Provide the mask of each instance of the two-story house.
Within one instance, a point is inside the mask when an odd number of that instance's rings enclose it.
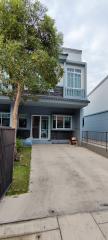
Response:
[[[54,90],[50,91],[43,95],[38,96],[37,100],[29,100],[24,103],[20,103],[18,118],[18,127],[17,134],[19,138],[32,140],[31,142],[39,143],[50,142],[54,143],[57,142],[67,142],[71,136],[76,136],[79,141],[81,140],[82,116],[82,108],[87,106],[88,102],[86,94],[87,94],[87,74],[86,63],[82,61],[82,51],[80,50],[65,48],[63,48],[63,52],[60,55],[60,63],[64,70],[64,75],[63,77]],[[5,127],[11,126],[11,118],[13,107],[11,100],[7,97],[3,96],[0,96],[0,125]]]

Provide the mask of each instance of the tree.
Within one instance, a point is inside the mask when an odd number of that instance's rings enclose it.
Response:
[[[1,78],[2,82],[0,90],[1,94],[4,94],[10,97],[13,101],[14,107],[13,106],[12,125],[13,128],[17,129],[17,120],[19,104],[24,97],[30,97],[34,93],[47,91],[45,90],[49,89],[54,88],[57,83],[63,74],[63,71],[59,63],[59,54],[61,50],[62,42],[62,34],[58,33],[53,19],[47,15],[47,9],[38,1],[33,2],[28,0],[1,0],[0,3],[0,60]],[[25,89],[27,90],[28,94],[25,94]]]

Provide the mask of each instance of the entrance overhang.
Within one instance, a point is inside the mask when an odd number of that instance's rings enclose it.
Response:
[[[25,103],[26,105],[31,106],[29,105],[33,106],[37,106],[50,107],[61,108],[76,109],[80,109],[88,105],[89,101],[87,100],[80,100],[74,99],[72,100],[68,99],[56,98],[58,99],[52,98],[43,98],[45,97],[37,99],[37,101],[33,101],[31,100],[30,102],[30,100]]]
[[[65,99],[61,97],[53,97],[43,96],[39,96],[37,97],[36,95],[36,100],[31,99],[30,101],[30,99],[24,102],[23,101],[23,105],[30,106],[37,106],[50,107],[61,108],[76,109],[80,109],[88,105],[89,101],[87,99],[83,100],[77,99]],[[13,102],[7,97],[0,97],[0,103],[3,104],[10,104]]]

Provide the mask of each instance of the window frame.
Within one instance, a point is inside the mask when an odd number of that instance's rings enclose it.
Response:
[[[28,121],[27,121],[28,119],[26,114],[19,114],[18,119],[18,129],[27,129],[28,125]],[[27,127],[20,127],[19,122],[20,119],[26,119],[27,123],[26,126]]]
[[[82,127],[86,126],[85,125],[85,118],[83,116],[82,121]]]
[[[63,115],[59,114],[56,114],[52,115],[52,130],[58,130],[62,131],[64,130],[67,131],[65,130],[69,131],[67,130],[72,130],[72,115]],[[58,128],[57,126],[57,117],[63,117],[63,128]],[[71,120],[70,125],[71,125],[70,128],[65,128],[65,119],[66,117],[70,117],[70,122]],[[56,119],[55,118],[56,124],[55,123],[56,127],[54,129],[53,126],[53,117],[55,117]]]
[[[75,89],[79,89],[77,90],[81,89],[82,81],[81,82],[82,76],[82,70],[79,68],[67,67],[67,79],[66,84],[67,88]],[[72,86],[68,86],[68,74],[70,73],[71,74],[72,73],[73,74],[73,78],[70,78],[73,79],[73,88]],[[75,87],[76,83],[75,77],[76,77],[77,74],[77,77],[80,76],[80,87]],[[69,83],[70,83],[70,79],[69,81]],[[77,80],[78,82],[78,79]],[[72,84],[69,84],[70,85]]]
[[[10,113],[8,112],[0,112],[0,116],[1,122],[0,126],[3,127],[9,128],[10,126]],[[3,118],[9,119],[9,125],[7,126],[3,125]],[[4,116],[8,115],[7,116],[7,117]]]

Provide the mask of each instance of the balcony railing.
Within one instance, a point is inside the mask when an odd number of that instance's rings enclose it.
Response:
[[[85,97],[85,90],[83,89],[75,89],[68,87],[64,87],[64,98],[73,99],[85,99],[86,95]]]

